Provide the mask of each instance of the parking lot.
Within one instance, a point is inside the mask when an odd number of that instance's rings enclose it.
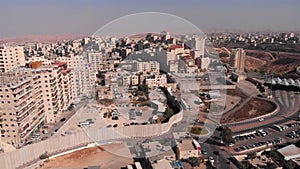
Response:
[[[235,143],[234,144],[230,144],[229,150],[235,153],[245,153],[253,151],[256,151],[267,147],[271,147],[277,144],[284,143],[288,141],[295,140],[300,138],[300,122],[294,121],[290,121],[290,122],[282,124],[276,124],[282,128],[281,130],[280,130],[271,125],[269,127],[258,130],[243,134],[239,135],[233,137],[235,141]]]

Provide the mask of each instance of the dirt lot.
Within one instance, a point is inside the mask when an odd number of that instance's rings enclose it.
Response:
[[[43,169],[56,169],[60,168],[67,169],[81,169],[90,166],[99,166],[106,169],[110,168],[114,169],[116,168],[120,168],[126,166],[131,163],[132,163],[132,158],[128,158],[119,156],[111,153],[107,151],[105,151],[107,148],[111,150],[112,149],[116,149],[116,150],[125,148],[123,144],[109,144],[111,145],[106,145],[101,147],[99,146],[81,150],[68,154],[49,160],[51,161],[46,162],[42,168]]]
[[[299,75],[295,73],[295,69],[300,65],[300,57],[299,59],[300,54],[298,53],[282,52],[277,52],[271,51],[271,52],[259,50],[246,50],[247,55],[246,58],[246,67],[245,65],[246,72],[251,73],[262,73],[266,72],[271,73],[271,72],[277,76],[290,77],[298,78],[300,76]],[[221,57],[221,60],[227,63],[229,63],[230,59],[230,57]]]
[[[236,122],[252,118],[257,117],[271,112],[276,109],[276,105],[268,101],[256,98],[252,98],[249,102],[245,104],[242,108],[226,117],[225,117],[221,119],[221,123],[225,123]]]

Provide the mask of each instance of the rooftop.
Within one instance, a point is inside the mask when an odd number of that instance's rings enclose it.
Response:
[[[290,144],[292,145],[289,145],[280,149],[277,150],[278,152],[284,156],[285,160],[289,160],[295,158],[300,158],[300,148],[296,147],[294,144]]]
[[[194,140],[189,138],[188,138],[186,139],[182,139],[182,141],[180,142],[178,142],[178,147],[180,151],[184,151],[195,150],[195,149],[192,142]]]

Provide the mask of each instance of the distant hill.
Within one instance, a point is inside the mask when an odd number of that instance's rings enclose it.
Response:
[[[0,39],[0,42],[1,44],[6,43],[15,43],[32,42],[38,42],[42,43],[47,42],[56,42],[64,40],[68,40],[79,39],[85,36],[86,35],[76,35],[70,34],[68,35],[33,35],[21,37],[13,38],[4,38]]]

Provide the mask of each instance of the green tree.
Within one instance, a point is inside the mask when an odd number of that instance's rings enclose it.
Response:
[[[173,111],[170,107],[167,107],[164,115],[165,119],[167,119],[173,116],[174,112]]]
[[[138,86],[138,90],[144,92],[147,96],[149,92],[149,89],[147,85],[145,84],[139,84]]]
[[[186,162],[192,165],[193,167],[198,166],[199,166],[201,162],[200,158],[196,157],[190,157],[187,159],[182,159],[183,162]]]
[[[232,139],[233,135],[233,134],[230,128],[226,126],[222,131],[220,135],[222,140],[224,143],[224,144],[228,145],[229,143],[233,143],[234,141],[233,137]]]
[[[267,165],[267,168],[270,169],[276,169],[277,167],[278,166],[274,163],[269,162]]]

